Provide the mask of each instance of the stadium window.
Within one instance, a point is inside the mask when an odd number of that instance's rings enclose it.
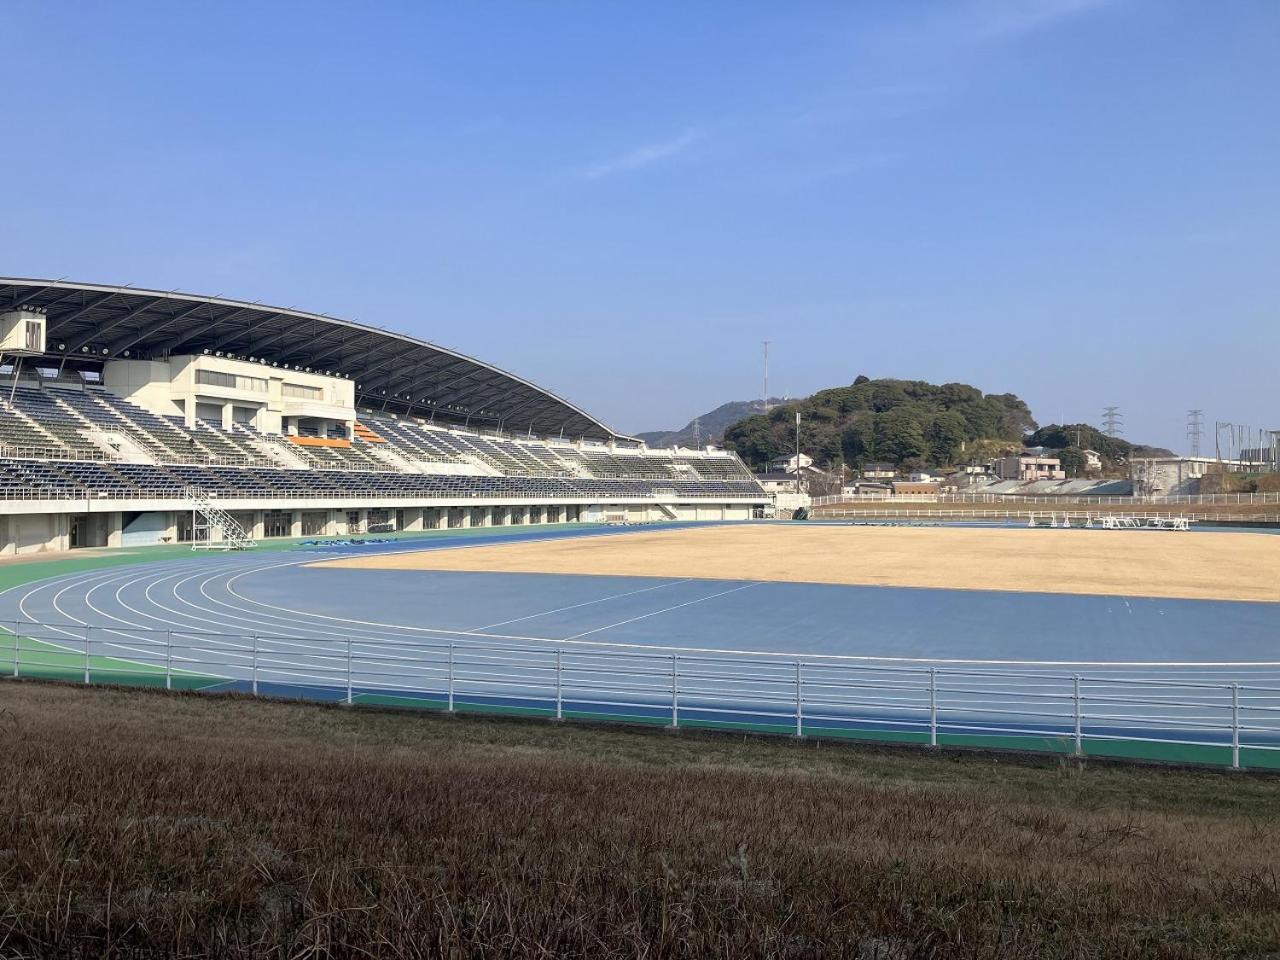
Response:
[[[210,370],[201,370],[196,371],[196,382],[202,385],[256,392],[267,392],[267,379],[252,377]]]
[[[293,398],[315,400],[323,400],[323,390],[318,387],[306,385],[289,383],[285,382],[282,387],[282,392],[283,396]]]
[[[81,369],[78,374],[85,383],[101,383],[103,378],[100,370],[89,370]]]
[[[49,367],[38,367],[36,368],[38,376],[44,379],[57,379],[59,374],[58,369]]]

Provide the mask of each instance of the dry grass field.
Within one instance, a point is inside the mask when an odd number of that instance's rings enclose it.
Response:
[[[1280,602],[1280,536],[1252,533],[848,526],[789,524],[754,524],[636,532],[623,535],[454,548],[443,550],[383,554],[325,562],[321,565],[365,569],[439,570],[664,577],[849,584]]]
[[[1275,957],[1280,949],[1280,780],[1263,777],[798,742],[344,710],[334,707],[0,681],[0,957],[525,958],[988,958],[1003,960]]]

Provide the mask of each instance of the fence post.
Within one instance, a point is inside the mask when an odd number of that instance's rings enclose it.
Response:
[[[19,631],[19,621],[15,619],[13,631],[14,649],[13,677],[17,679],[20,675],[20,643],[18,629]]]
[[[352,653],[352,639],[349,635],[346,639],[346,698],[345,702],[348,706],[353,704],[353,676]]]
[[[252,637],[251,682],[251,690],[254,697],[258,696],[259,688],[258,678],[259,638],[255,633]]]
[[[1073,675],[1074,734],[1074,755],[1079,756],[1083,755],[1082,732],[1082,709],[1080,679],[1080,675]]]
[[[930,721],[930,735],[929,746],[934,747],[938,746],[938,724],[936,668],[930,667],[929,672],[929,699]]]
[[[679,723],[678,700],[678,654],[671,654],[671,691],[672,695],[671,714],[671,727],[674,729],[678,728]]]
[[[85,632],[84,676],[84,685],[90,684],[91,680],[90,643],[90,635],[91,627],[85,625]]]
[[[795,737],[803,737],[803,677],[802,673],[803,661],[797,659],[795,666],[796,708],[796,724]]]
[[[449,645],[448,654],[447,697],[448,697],[447,708],[447,713],[454,713],[455,697],[454,691],[455,687],[455,642],[451,641]]]
[[[166,629],[166,636],[165,663],[165,690],[172,690],[172,629]]]
[[[1231,690],[1232,730],[1232,754],[1231,769],[1240,770],[1240,733],[1239,710],[1239,682],[1234,682],[1229,685]]]
[[[562,650],[557,647],[555,655],[555,685],[556,689],[555,712],[555,718],[558,722],[563,719],[563,682],[562,659]]]

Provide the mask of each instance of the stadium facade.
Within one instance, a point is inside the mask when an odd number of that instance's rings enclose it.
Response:
[[[326,536],[533,523],[749,519],[771,501],[737,456],[719,449],[656,449],[617,433],[572,403],[514,374],[431,343],[329,316],[206,296],[56,281],[0,278],[0,554],[225,540],[238,528],[248,538]]]

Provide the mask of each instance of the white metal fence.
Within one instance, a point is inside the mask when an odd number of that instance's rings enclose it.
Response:
[[[919,661],[739,653],[572,642],[550,644],[482,639],[315,638],[8,621],[0,634],[0,668],[7,676],[143,685],[449,710],[524,712],[562,719],[576,718],[749,729],[810,736],[906,740],[931,745],[963,743],[1075,753],[1113,753],[1232,766],[1280,766],[1280,663],[1093,665],[1087,673],[1056,672],[1033,664]]]
[[[1159,505],[1253,505],[1280,504],[1280,492],[1205,494],[1201,495],[1167,496],[1074,495],[1070,494],[966,493],[964,492],[927,494],[877,494],[857,496],[839,495],[813,498],[813,505],[854,504],[869,501],[968,503],[1116,505],[1124,506]]]
[[[1071,505],[1054,504],[1054,509],[985,509],[981,508],[923,509],[908,509],[879,506],[850,505],[846,508],[833,508],[824,511],[818,520],[897,521],[943,523],[966,521],[994,523],[1001,522],[1024,525],[1058,525],[1058,521],[1069,522],[1074,526],[1091,525],[1098,526],[1108,519],[1121,517],[1141,521],[1144,527],[1148,521],[1179,519],[1192,523],[1230,523],[1269,524],[1280,523],[1280,513],[1251,514],[1246,516],[1218,511],[1188,511],[1175,514],[1138,510],[1128,513],[1070,509]]]

